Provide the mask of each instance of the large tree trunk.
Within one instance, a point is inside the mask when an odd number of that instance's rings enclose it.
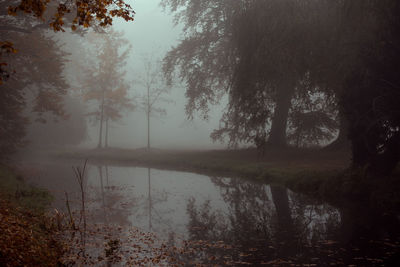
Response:
[[[291,99],[295,89],[293,83],[288,83],[283,87],[277,91],[277,95],[276,106],[274,111],[274,115],[272,119],[271,129],[267,144],[268,147],[279,148],[284,148],[287,146],[286,137],[286,133],[287,125],[289,110],[291,106]]]
[[[339,132],[337,138],[323,149],[331,151],[336,151],[344,149],[350,147],[350,142],[348,138],[349,131],[348,128],[348,123],[346,118],[343,113],[343,111],[339,110]]]

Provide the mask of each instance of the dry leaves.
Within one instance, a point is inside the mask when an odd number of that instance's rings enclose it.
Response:
[[[51,221],[44,217],[34,214],[14,205],[0,197],[0,266],[56,266],[62,250],[61,245],[53,237],[55,230],[52,226]]]

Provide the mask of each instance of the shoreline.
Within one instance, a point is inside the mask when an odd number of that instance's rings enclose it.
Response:
[[[56,152],[53,154],[56,158],[81,160],[83,161],[87,159],[93,164],[102,164],[107,163],[118,166],[133,166],[148,167],[160,169],[192,172],[200,174],[251,179],[268,183],[281,183],[299,176],[329,173],[336,173],[344,171],[348,165],[346,158],[346,153],[339,152],[343,157],[339,160],[335,159],[336,153],[330,153],[324,152],[322,157],[313,153],[320,153],[315,150],[305,150],[289,149],[285,151],[272,151],[262,158],[258,157],[255,149],[230,150],[207,150],[201,151],[195,150],[191,151],[187,150],[155,150],[148,152],[143,149],[126,149],[110,148],[108,149],[102,149],[80,150],[68,152]]]
[[[144,149],[129,149],[109,148],[107,149],[97,149],[57,152],[52,155],[60,159],[88,160],[93,165],[108,164],[115,166],[129,166],[146,167],[167,170],[189,172],[211,176],[236,177],[253,181],[284,186],[292,190],[332,204],[336,206],[341,206],[351,202],[366,202],[378,207],[387,207],[399,213],[400,201],[400,170],[395,171],[390,177],[376,180],[365,179],[363,171],[350,170],[350,151],[326,151],[322,149],[297,149],[291,148],[281,151],[268,151],[264,157],[257,157],[256,149],[226,150],[162,150],[154,149],[148,152]]]

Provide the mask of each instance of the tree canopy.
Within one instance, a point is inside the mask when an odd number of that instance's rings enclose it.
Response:
[[[217,103],[222,94],[228,94],[229,102],[219,128],[211,136],[216,139],[227,137],[232,145],[240,141],[251,142],[268,135],[268,144],[284,148],[287,134],[295,134],[296,139],[305,138],[304,126],[308,129],[307,136],[314,140],[331,138],[336,130],[348,124],[354,165],[379,172],[392,170],[400,158],[399,131],[398,92],[399,48],[399,2],[394,0],[345,0],[341,1],[315,0],[244,0],[240,1],[226,0],[200,2],[193,0],[182,1],[170,0],[162,3],[176,14],[176,21],[184,23],[185,38],[165,56],[164,71],[169,78],[177,73],[186,84],[187,110],[190,117],[198,110],[206,117],[210,105]],[[311,104],[316,94],[323,96],[323,108],[303,110],[305,103]],[[303,106],[301,113],[297,107]]]
[[[193,1],[165,1],[164,5],[176,12],[177,20],[185,23],[185,39],[166,55],[164,71],[170,77],[177,70],[181,79],[187,83],[186,94],[188,98],[187,111],[190,117],[194,111],[199,111],[206,117],[210,104],[216,104],[224,92],[229,95],[229,103],[221,122],[221,126],[212,136],[219,139],[227,135],[232,144],[242,141],[250,142],[269,129],[269,143],[274,146],[285,146],[288,115],[291,107],[291,101],[296,91],[313,89],[313,84],[307,87],[301,86],[303,82],[314,83],[310,71],[319,70],[315,65],[321,63],[316,59],[321,57],[321,48],[315,44],[317,36],[324,40],[321,33],[323,27],[330,28],[321,22],[322,16],[329,17],[333,11],[326,5],[326,1],[277,1],[273,0],[263,1],[209,1],[200,5]],[[308,96],[304,93],[299,95]]]
[[[1,133],[2,137],[0,146],[2,154],[8,154],[24,143],[25,129],[28,119],[23,114],[26,110],[30,110],[39,115],[38,120],[44,122],[46,117],[40,115],[50,112],[54,115],[62,118],[67,116],[63,108],[63,100],[69,88],[69,84],[65,80],[63,76],[64,63],[67,55],[61,48],[60,44],[53,39],[49,30],[60,31],[66,31],[68,27],[73,32],[84,34],[90,27],[96,30],[112,25],[114,17],[119,17],[132,22],[135,13],[131,7],[122,0],[113,1],[81,0],[66,1],[52,0],[16,0],[6,1],[2,0],[0,4],[0,30],[1,34],[0,47],[0,83],[2,95],[1,102],[2,110],[0,118]]]
[[[113,17],[120,17],[128,21],[134,20],[133,19],[134,12],[130,5],[126,4],[124,0],[109,1],[111,0],[74,0],[70,1],[48,0],[19,0],[18,3],[13,4],[8,7],[8,14],[16,16],[19,11],[21,11],[27,14],[31,14],[41,20],[48,19],[50,27],[57,31],[64,31],[65,20],[71,20],[71,29],[76,30],[78,25],[86,28],[94,25],[105,26],[112,25]]]
[[[103,136],[103,121],[105,124],[106,133],[105,138],[105,144],[107,147],[108,137],[109,121],[119,121],[123,116],[123,111],[128,111],[133,109],[134,105],[129,95],[129,90],[130,86],[126,80],[124,68],[127,62],[127,57],[131,48],[126,39],[123,38],[123,33],[110,29],[101,34],[91,33],[88,37],[91,47],[85,50],[85,54],[83,57],[84,62],[81,63],[82,67],[82,77],[78,77],[81,81],[80,88],[80,92],[85,102],[95,102],[95,108],[86,113],[93,118],[95,123],[100,122],[99,146],[101,147]],[[90,62],[89,66],[86,62]]]

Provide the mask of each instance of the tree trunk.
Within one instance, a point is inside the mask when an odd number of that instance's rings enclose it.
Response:
[[[274,111],[274,115],[272,119],[271,129],[267,144],[268,147],[279,148],[284,148],[287,146],[286,137],[286,131],[288,118],[289,110],[291,106],[291,99],[294,92],[295,87],[291,83],[287,83],[284,87],[277,91],[277,95],[276,106]]]
[[[150,112],[147,112],[147,149],[149,152],[150,148]]]
[[[108,135],[109,119],[107,115],[105,123],[105,148],[108,148]]]
[[[302,131],[302,123],[299,128],[300,129],[297,129],[296,144],[296,148],[299,148],[300,146],[300,142],[302,135],[301,137]]]
[[[147,150],[150,151],[150,114],[151,110],[150,101],[150,86],[147,86]]]
[[[101,111],[100,122],[99,137],[98,148],[101,148],[102,146],[102,137],[103,125],[104,109],[105,94],[105,90],[103,88],[102,96]]]
[[[350,142],[348,138],[348,123],[343,113],[343,111],[339,110],[339,132],[337,138],[323,149],[331,151],[336,151],[344,149],[350,147]]]

